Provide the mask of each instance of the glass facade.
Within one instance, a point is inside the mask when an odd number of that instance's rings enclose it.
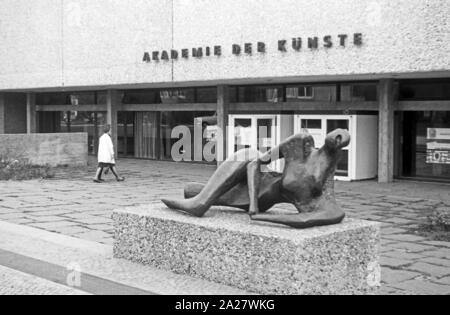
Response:
[[[340,87],[340,101],[377,101],[378,97],[378,88],[377,83],[353,83],[351,84],[342,84]]]
[[[445,112],[429,111],[422,111],[418,112],[406,112],[402,113],[402,165],[402,176],[444,180],[450,180],[450,111]]]
[[[416,80],[409,80],[400,82],[399,93],[400,100],[414,100],[421,101],[426,100],[431,101],[450,100],[450,81],[448,80],[435,81],[435,80],[420,81]]]
[[[71,105],[75,106],[80,105],[87,105],[106,104],[106,91],[94,91],[92,92],[82,92],[60,93],[41,93],[37,94],[36,99],[37,105]]]
[[[290,85],[286,87],[286,102],[313,101],[322,101],[327,102],[336,101],[337,97],[337,85]]]
[[[430,180],[450,181],[450,109],[437,111],[427,110],[427,101],[446,101],[450,100],[450,80],[405,80],[399,82],[399,95],[400,101],[415,101],[420,104],[423,100],[423,110],[413,111],[399,112],[397,122],[399,125],[399,144],[401,148],[398,159],[399,160],[400,176],[404,177]]]
[[[138,90],[133,90],[124,92],[122,100],[124,104],[161,104],[206,103],[217,103],[217,87],[205,87],[203,88],[191,88],[169,89]]]
[[[172,104],[187,104],[193,107],[185,111],[124,111],[118,113],[118,153],[122,156],[151,159],[173,160],[174,146],[180,138],[172,138],[173,129],[182,125],[192,134],[188,144],[178,148],[177,154],[190,157],[192,161],[203,155],[204,146],[216,141],[217,129],[216,112],[195,112],[195,104],[217,103],[217,87],[130,90],[121,92],[122,102],[126,109],[126,105],[167,104],[168,108]],[[396,153],[397,173],[400,177],[445,180],[450,180],[450,110],[431,111],[424,108],[420,111],[404,111],[396,113]],[[352,82],[348,83],[295,84],[240,86],[230,87],[230,103],[236,103],[330,102],[376,102],[378,98],[378,82]],[[86,132],[88,136],[89,154],[96,154],[99,138],[106,121],[106,112],[72,111],[48,111],[51,105],[66,105],[72,109],[79,105],[97,105],[106,104],[106,92],[102,91],[87,92],[43,93],[37,94],[37,105],[47,105],[45,111],[39,112],[37,124],[39,132],[47,133],[66,132]],[[398,80],[399,92],[399,101],[450,101],[450,79],[442,80]],[[254,124],[250,118],[238,118],[234,121],[237,132],[234,142],[235,151],[249,146],[246,136]],[[320,120],[311,119],[302,121],[302,128],[312,130],[326,128],[328,132],[338,128],[349,129],[347,121],[331,120],[324,123]],[[338,168],[338,174],[348,174],[348,151],[343,151],[344,156]],[[273,122],[268,119],[257,121],[270,132]],[[269,134],[256,137],[265,139],[273,136]],[[257,115],[262,113],[256,112],[252,115]]]
[[[292,102],[313,101],[322,102],[349,101],[355,102],[372,101],[377,101],[378,97],[378,91],[377,82],[373,83],[369,83],[319,84],[291,84],[279,86],[278,85],[270,86],[240,86],[231,88],[230,97],[231,102],[246,103],[253,103],[266,102],[271,103]]]
[[[230,89],[230,98],[231,102],[248,103],[257,103],[262,102],[279,103],[284,101],[284,88],[281,86],[241,86]]]
[[[210,127],[214,127],[216,124],[206,121],[214,120],[215,112],[161,112],[161,122],[160,126],[161,144],[161,159],[166,160],[173,160],[173,147],[179,140],[177,133],[176,138],[172,138],[172,133],[176,127],[182,126],[186,132],[188,129],[191,136],[185,146],[180,147],[178,152],[174,153],[178,155],[190,157],[190,160],[198,162],[207,161],[206,157],[203,154],[203,149],[206,143],[214,140],[214,136],[208,137],[204,137],[206,130]],[[195,159],[200,156],[200,161]]]
[[[158,120],[160,113],[158,112],[135,112],[134,115],[135,118],[134,123],[134,156],[137,158],[151,159],[155,159],[155,160],[159,158],[158,147],[159,143],[158,134]]]

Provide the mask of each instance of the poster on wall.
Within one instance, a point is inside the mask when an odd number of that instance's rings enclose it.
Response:
[[[450,129],[436,128],[428,128],[428,140],[449,140],[450,142]]]
[[[427,131],[427,141],[428,139],[427,148],[427,164],[443,164],[450,165],[450,129],[446,129],[440,128],[439,129],[433,128],[429,128]]]

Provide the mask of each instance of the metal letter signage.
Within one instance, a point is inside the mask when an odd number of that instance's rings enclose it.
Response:
[[[297,52],[302,52],[303,44],[310,51],[315,51],[322,48],[329,49],[334,47],[345,48],[351,44],[355,47],[359,48],[363,46],[363,33],[355,33],[351,35],[345,34],[319,36],[305,37],[292,37],[292,44],[288,44],[288,40],[284,39],[279,40],[274,45],[278,52],[284,54],[292,51]],[[221,57],[223,54],[223,48],[219,45],[214,46],[194,47],[195,48],[176,50],[176,49],[145,52],[142,60],[144,63],[159,62],[159,61],[166,62],[172,60],[179,60],[179,57],[186,60],[191,56],[198,59],[216,57]],[[231,45],[231,55],[236,56],[240,56],[243,54],[250,56],[267,53],[269,46],[264,42],[248,42]]]

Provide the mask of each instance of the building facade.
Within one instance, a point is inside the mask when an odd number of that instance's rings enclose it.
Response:
[[[177,140],[173,135],[174,127],[185,126],[196,136],[178,151],[193,160],[213,163],[203,153],[205,146],[220,141],[216,154],[224,157],[243,147],[269,148],[296,132],[306,129],[314,136],[318,147],[327,132],[337,128],[349,129],[353,137],[352,145],[346,150],[338,172],[343,179],[357,180],[377,177],[382,183],[398,178],[450,181],[450,2],[446,0],[316,0],[226,0],[97,0],[1,0],[0,12],[0,133],[49,133],[86,131],[89,135],[89,151],[94,155],[102,124],[111,124],[119,155],[138,158],[172,160]],[[217,137],[217,130],[227,130],[222,137]]]

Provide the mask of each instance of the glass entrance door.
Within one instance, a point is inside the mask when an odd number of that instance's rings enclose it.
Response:
[[[336,176],[340,176],[347,177],[349,176],[349,147],[345,147],[347,148],[342,149],[342,156],[339,163],[338,163],[336,172]],[[326,124],[327,122],[327,127],[326,134],[328,134],[337,129],[343,129],[349,131],[350,131],[350,119],[327,119]]]
[[[351,116],[341,116],[319,115],[316,116],[308,115],[297,116],[296,123],[296,132],[306,131],[313,136],[315,143],[317,149],[321,148],[325,143],[326,136],[331,132],[337,129],[344,129],[350,131]],[[343,155],[340,162],[337,167],[336,176],[339,179],[348,180],[350,177],[350,154],[349,154],[351,146],[342,149]]]
[[[252,148],[261,152],[266,153],[279,144],[279,133],[277,130],[278,115],[231,115],[229,121],[230,126],[229,135],[228,154],[231,155],[239,150]],[[275,162],[271,164],[271,169],[278,169],[279,163]]]

